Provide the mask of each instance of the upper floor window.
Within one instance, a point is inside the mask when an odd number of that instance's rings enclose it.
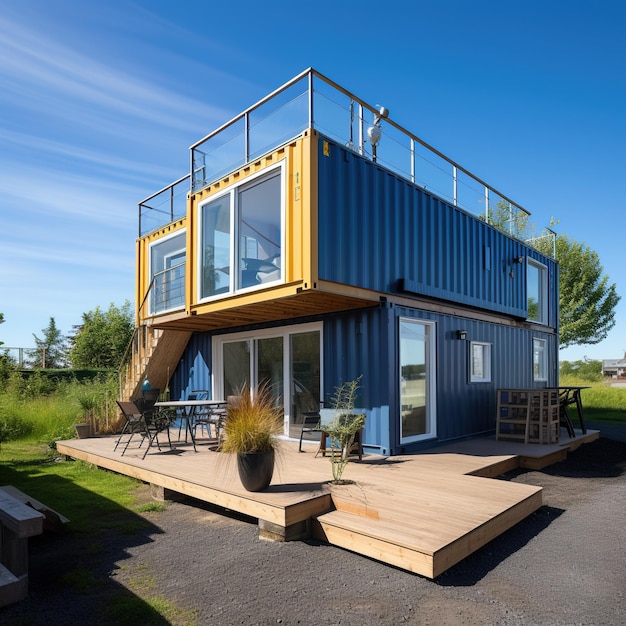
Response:
[[[544,381],[548,379],[547,364],[546,345],[546,341],[542,339],[533,339],[533,379],[536,381]]]
[[[548,285],[547,270],[546,266],[537,262],[532,259],[528,259],[527,272],[527,303],[528,313],[527,320],[534,321],[543,324],[547,324],[548,320],[548,308],[547,304],[548,298]]]
[[[201,205],[201,234],[202,268],[200,282],[200,297],[205,298],[255,287],[282,280],[283,200],[282,166],[239,186],[230,188],[226,193]]]
[[[491,382],[491,343],[473,342],[470,343],[470,382]]]
[[[149,311],[152,315],[184,306],[185,300],[185,272],[186,250],[186,236],[185,231],[178,231],[173,235],[159,240],[150,245],[150,272]]]

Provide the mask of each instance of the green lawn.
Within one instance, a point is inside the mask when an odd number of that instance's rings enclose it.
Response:
[[[581,397],[583,404],[585,419],[588,421],[601,421],[626,424],[626,388],[611,387],[609,382],[591,382],[583,380],[570,376],[562,376],[559,383],[563,386],[587,386],[590,388],[581,390]]]
[[[195,625],[194,610],[183,609],[158,592],[155,575],[141,564],[132,561],[126,565],[128,547],[152,540],[151,535],[161,533],[158,524],[159,515],[167,505],[152,501],[147,486],[134,479],[103,470],[83,462],[64,459],[46,444],[31,438],[3,443],[0,453],[0,485],[11,484],[70,519],[61,535],[47,532],[42,536],[30,538],[31,564],[31,586],[37,586],[36,603],[23,614],[20,602],[5,609],[15,620],[7,623],[23,624],[38,623],[37,618],[45,609],[46,597],[76,597],[85,612],[95,611],[100,617],[91,624],[112,623],[123,625],[152,624],[191,626]],[[55,573],[41,581],[42,572],[49,570]],[[63,558],[57,557],[60,549]],[[128,575],[115,574],[121,571]]]

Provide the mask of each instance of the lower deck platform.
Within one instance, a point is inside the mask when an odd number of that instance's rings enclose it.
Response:
[[[57,442],[57,448],[60,453],[151,484],[163,492],[180,493],[258,519],[261,536],[282,540],[296,540],[313,535],[332,544],[433,579],[522,520],[542,505],[541,488],[491,478],[518,467],[539,468],[564,459],[568,450],[599,437],[598,431],[591,431],[553,445],[523,444],[499,441],[494,438],[469,440],[415,454],[389,457],[365,454],[362,461],[350,461],[343,476],[353,484],[333,485],[329,459],[316,455],[317,444],[305,444],[300,454],[297,443],[281,440],[273,480],[268,490],[256,493],[245,491],[238,478],[235,457],[214,451],[208,443],[199,442],[198,451],[182,442],[160,452],[154,448],[142,459],[143,449],[129,449],[123,457],[114,448],[115,436]]]

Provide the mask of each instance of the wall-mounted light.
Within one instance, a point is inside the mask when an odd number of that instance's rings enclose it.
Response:
[[[524,263],[525,259],[525,257],[523,256],[519,256],[514,259],[515,263],[521,264]]]
[[[467,331],[465,330],[458,330],[457,329],[456,334],[457,339],[462,340],[466,340],[467,338]]]

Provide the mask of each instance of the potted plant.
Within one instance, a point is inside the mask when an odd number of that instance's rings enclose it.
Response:
[[[249,491],[262,491],[268,487],[272,479],[277,441],[276,437],[283,429],[283,413],[275,406],[270,389],[267,385],[260,387],[254,397],[247,386],[242,389],[237,402],[229,402],[224,428],[224,440],[221,447],[223,452],[236,454],[240,479],[244,487]]]
[[[97,408],[97,401],[94,394],[86,393],[81,393],[78,397],[78,401],[82,411],[82,422],[74,424],[77,436],[80,439],[91,437],[95,431],[95,415]]]
[[[348,482],[342,479],[343,472],[348,462],[350,452],[355,442],[356,434],[363,428],[366,418],[365,414],[355,412],[355,403],[362,375],[356,379],[346,382],[339,387],[335,387],[335,392],[331,401],[331,405],[334,410],[334,416],[331,422],[324,426],[324,432],[331,438],[331,452],[330,456],[333,478],[333,484],[342,484]]]

